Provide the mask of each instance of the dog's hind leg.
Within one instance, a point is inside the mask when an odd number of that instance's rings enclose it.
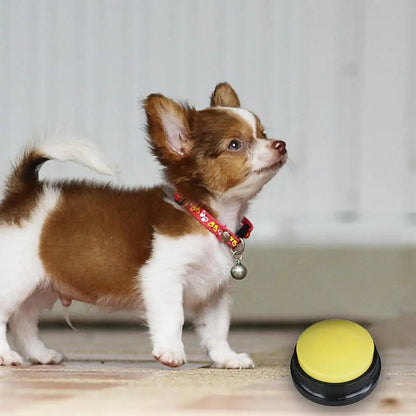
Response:
[[[6,326],[8,321],[14,321],[9,323],[16,328],[15,333],[27,332],[29,338],[36,339],[36,327],[39,310],[34,302],[25,301],[32,295],[36,293],[37,288],[42,287],[47,283],[44,269],[38,254],[39,238],[44,220],[49,209],[55,205],[58,197],[55,193],[51,191],[40,199],[38,206],[30,218],[19,225],[2,223],[0,217],[0,365],[19,365],[23,359],[15,352],[11,350],[6,338]],[[20,324],[16,323],[20,320]]]
[[[27,330],[27,337],[33,340],[37,339],[37,319],[39,311],[33,303],[24,301],[39,287],[46,283],[43,265],[39,255],[39,243],[43,225],[50,211],[55,208],[60,196],[60,191],[46,185],[40,184],[37,179],[37,169],[46,159],[33,150],[25,153],[21,162],[17,164],[6,185],[4,199],[0,203],[0,365],[17,365],[21,363],[21,357],[9,348],[6,337],[6,323],[13,314],[14,333],[20,335]],[[23,339],[23,336],[17,337]]]
[[[17,255],[18,251],[15,247],[19,241],[14,241],[16,233],[13,230],[0,227],[0,320],[0,365],[20,365],[22,362],[22,357],[11,349],[7,341],[6,332],[7,324],[11,315],[15,312],[23,300],[32,292],[36,285],[32,283],[31,279],[25,279],[25,271],[21,257]]]
[[[57,295],[53,292],[49,290],[37,290],[25,300],[13,314],[9,322],[10,330],[18,348],[25,358],[35,364],[59,364],[64,358],[62,354],[46,347],[44,343],[39,339],[38,332],[38,320],[39,314],[42,310],[51,308],[57,299]]]

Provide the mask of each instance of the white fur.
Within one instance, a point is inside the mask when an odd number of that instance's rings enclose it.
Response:
[[[227,110],[228,111],[232,112],[242,118],[251,128],[253,133],[253,137],[256,138],[257,136],[257,125],[255,116],[248,110],[242,108],[232,107],[216,107],[219,108],[223,108]]]
[[[37,207],[30,219],[20,226],[4,224],[0,225],[0,284],[2,289],[0,293],[0,365],[20,364],[22,358],[15,352],[11,351],[6,339],[6,325],[12,314],[21,316],[20,324],[17,324],[18,319],[14,320],[15,324],[11,324],[11,328],[18,343],[26,345],[23,352],[31,361],[42,362],[58,361],[63,358],[53,351],[46,349],[37,336],[37,318],[40,307],[49,306],[55,300],[46,287],[42,289],[45,282],[45,273],[38,252],[39,242],[42,226],[49,212],[55,207],[60,195],[58,191],[46,187]],[[37,302],[33,303],[29,300],[32,295],[37,296]]]
[[[219,214],[218,218],[219,222],[223,224],[231,230],[236,230],[239,228],[241,219],[246,215],[248,204],[244,199],[234,198],[234,188],[232,188],[224,195],[220,199],[213,203],[213,207]]]
[[[280,157],[280,153],[275,149],[272,148],[270,140],[257,139],[253,148],[250,161],[253,172],[257,172],[267,167],[272,165],[277,162]]]
[[[106,158],[102,152],[94,143],[81,139],[76,136],[61,132],[48,133],[41,133],[33,139],[27,149],[36,149],[48,158],[60,161],[72,161],[97,171],[103,174],[113,176],[116,174],[116,169]]]
[[[219,244],[214,235],[190,235],[178,238],[173,238],[157,234],[154,239],[152,256],[147,263],[140,271],[139,280],[144,299],[153,347],[153,354],[159,361],[172,366],[179,366],[187,360],[181,338],[184,319],[184,308],[195,310],[195,324],[203,346],[208,352],[215,366],[223,368],[246,368],[253,367],[253,363],[247,355],[238,354],[231,350],[227,340],[230,316],[231,299],[229,295],[231,290],[231,280],[229,272],[233,262],[230,251],[226,245]]]

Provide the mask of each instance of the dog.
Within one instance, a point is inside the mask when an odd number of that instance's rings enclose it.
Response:
[[[106,174],[112,174],[111,167],[92,144],[82,141],[36,144],[27,147],[7,179],[0,213],[0,365],[20,365],[25,359],[35,364],[59,364],[64,358],[62,354],[47,348],[38,336],[38,316],[40,311],[51,307],[59,298],[65,307],[75,300],[104,307],[128,309],[144,315],[148,326],[155,359],[169,367],[178,367],[186,362],[182,333],[185,311],[190,311],[203,348],[207,351],[214,367],[236,369],[251,368],[255,365],[248,354],[234,352],[228,342],[231,300],[234,278],[245,277],[245,268],[241,262],[243,245],[252,225],[244,217],[249,203],[285,163],[288,156],[284,141],[268,139],[259,118],[251,111],[241,108],[238,96],[228,82],[215,86],[209,107],[200,111],[159,94],[151,94],[142,102],[147,118],[148,142],[153,153],[163,167],[164,181],[162,185],[149,188],[126,189],[90,181],[73,180],[61,181],[39,181],[38,174],[40,167],[49,160],[74,161]],[[11,349],[6,338],[7,322],[19,353]]]

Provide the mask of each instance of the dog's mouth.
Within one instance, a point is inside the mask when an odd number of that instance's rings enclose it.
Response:
[[[284,158],[272,164],[257,170],[253,171],[254,174],[259,174],[268,173],[272,171],[275,171],[279,169],[285,164],[286,160],[286,158]]]

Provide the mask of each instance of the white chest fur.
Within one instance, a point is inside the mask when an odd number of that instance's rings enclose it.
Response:
[[[153,248],[151,257],[147,263],[140,271],[141,284],[143,284],[144,294],[155,293],[159,290],[168,290],[175,291],[182,290],[183,301],[184,307],[195,307],[209,297],[215,292],[226,285],[231,284],[230,268],[234,264],[230,250],[226,245],[222,244],[212,235],[189,235],[177,238],[156,234],[153,241]]]

